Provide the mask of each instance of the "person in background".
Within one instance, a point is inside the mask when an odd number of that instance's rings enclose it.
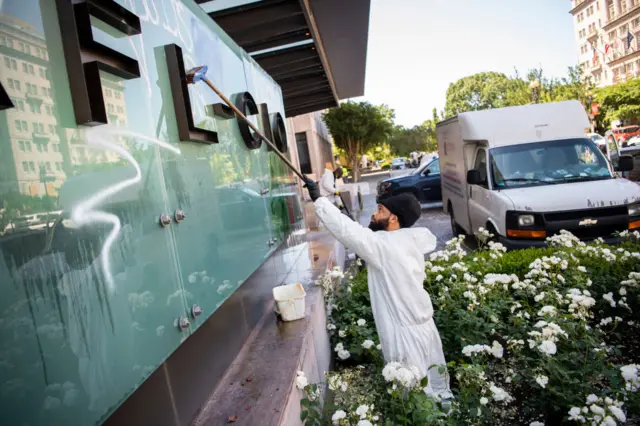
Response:
[[[325,165],[325,169],[321,178],[319,187],[321,196],[325,197],[335,205],[340,207],[339,197],[337,197],[339,193],[336,187],[336,177],[334,173],[334,168],[331,162],[327,162]],[[341,168],[337,169],[341,171]]]
[[[439,372],[437,367],[446,365],[440,336],[433,318],[434,311],[430,297],[423,287],[425,277],[424,254],[434,250],[436,246],[436,238],[426,227],[411,228],[421,215],[421,203],[411,194],[401,194],[382,200],[372,218],[368,228],[345,216],[326,198],[322,197],[317,184],[307,177],[305,184],[314,203],[316,215],[326,228],[336,239],[363,259],[367,265],[369,289],[374,318],[385,362],[399,362],[408,368],[415,368],[420,377],[429,376],[428,385],[424,392],[446,398],[451,397],[447,375]]]

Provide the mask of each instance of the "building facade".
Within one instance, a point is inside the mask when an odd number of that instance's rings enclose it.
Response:
[[[640,76],[640,0],[571,0],[572,8],[570,12],[573,15],[579,61],[585,77],[590,79],[597,86],[602,87]]]

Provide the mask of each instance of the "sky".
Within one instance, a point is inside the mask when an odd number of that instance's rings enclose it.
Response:
[[[578,55],[569,0],[372,0],[365,85],[365,96],[355,100],[366,100],[376,104],[384,103],[395,110],[397,124],[408,126],[417,125],[430,118],[433,107],[443,109],[449,84],[463,77],[485,71],[496,71],[511,75],[516,67],[522,75],[532,68],[542,67],[545,75],[555,77],[566,76],[567,67],[578,65]]]

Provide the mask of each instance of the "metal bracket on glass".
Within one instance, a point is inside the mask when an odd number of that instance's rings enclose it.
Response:
[[[176,222],[179,223],[185,219],[186,218],[186,214],[181,209],[177,209],[175,212],[174,217]]]
[[[160,225],[163,227],[169,226],[171,223],[171,217],[167,214],[164,213],[160,215],[159,220]]]
[[[180,316],[177,322],[177,325],[180,330],[184,330],[189,328],[190,327],[190,323],[189,319],[185,316]]]
[[[202,314],[203,311],[201,307],[196,304],[195,304],[192,306],[191,313],[194,319],[195,318]]]

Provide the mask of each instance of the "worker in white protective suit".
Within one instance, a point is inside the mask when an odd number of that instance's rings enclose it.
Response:
[[[429,383],[425,392],[447,398],[451,395],[447,376],[439,373],[437,367],[429,368],[434,365],[446,365],[440,337],[433,319],[433,307],[429,295],[422,286],[425,278],[424,254],[433,250],[436,245],[436,237],[427,228],[410,228],[421,215],[421,206],[411,193],[393,196],[381,201],[367,228],[345,216],[325,197],[321,197],[317,184],[307,178],[305,182],[315,206],[316,213],[319,219],[336,239],[353,251],[367,263],[369,288],[373,313],[385,361],[396,362],[417,367],[423,377],[428,375]]]
[[[336,178],[333,166],[329,161],[325,165],[325,169],[321,178],[320,183],[320,195],[327,198],[332,203],[338,206],[342,206],[339,197],[339,192],[336,187]]]

